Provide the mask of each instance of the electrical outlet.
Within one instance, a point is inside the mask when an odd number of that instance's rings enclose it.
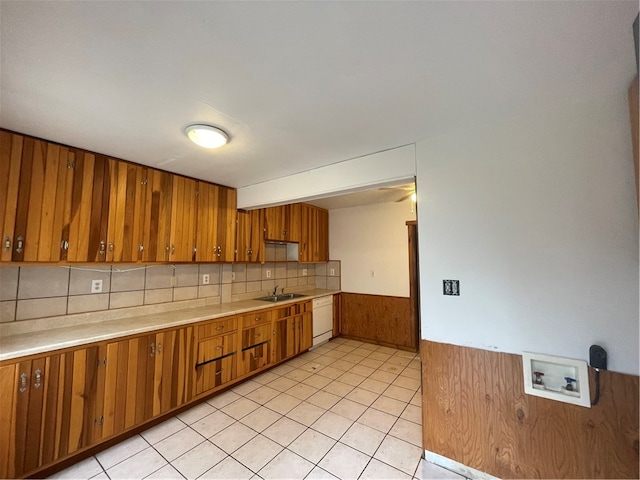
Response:
[[[202,281],[203,285],[208,285],[210,282],[210,275],[208,274],[203,274],[202,277]]]
[[[231,275],[232,282],[233,281],[235,280],[235,272],[232,272]]]
[[[443,280],[443,295],[458,296],[460,295],[460,284],[459,280]]]
[[[99,279],[101,280],[92,280],[91,289],[91,293],[102,293],[103,285],[103,280]]]
[[[335,269],[331,268],[330,271],[330,276],[334,276],[335,274]]]
[[[271,278],[271,270],[266,270],[266,276],[267,278]]]
[[[302,275],[305,276],[307,276],[307,269],[303,269],[302,271]]]

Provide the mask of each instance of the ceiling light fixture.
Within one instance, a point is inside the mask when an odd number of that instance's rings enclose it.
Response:
[[[196,144],[205,148],[211,149],[218,148],[228,143],[229,137],[226,132],[214,126],[203,124],[193,124],[186,127],[184,131],[190,140]]]

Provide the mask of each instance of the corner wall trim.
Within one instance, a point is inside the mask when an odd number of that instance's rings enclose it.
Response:
[[[467,466],[454,460],[448,458],[433,452],[425,450],[425,460],[451,471],[471,479],[486,480],[494,480],[499,478]]]

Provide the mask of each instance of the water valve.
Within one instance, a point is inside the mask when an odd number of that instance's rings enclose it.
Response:
[[[543,372],[535,371],[534,373],[535,377],[534,384],[540,385],[544,385],[543,384],[542,376],[544,376],[544,373]]]
[[[567,383],[565,387],[566,390],[569,391],[574,391],[575,386],[573,385],[576,381],[577,380],[570,377],[564,377]]]

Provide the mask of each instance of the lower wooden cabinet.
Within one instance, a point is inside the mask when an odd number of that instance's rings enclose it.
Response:
[[[49,354],[38,355],[0,363],[0,478],[12,478],[29,476],[64,459],[141,425],[151,420],[248,377],[312,347],[312,302],[306,301],[245,314],[239,317],[233,316],[89,345]]]

